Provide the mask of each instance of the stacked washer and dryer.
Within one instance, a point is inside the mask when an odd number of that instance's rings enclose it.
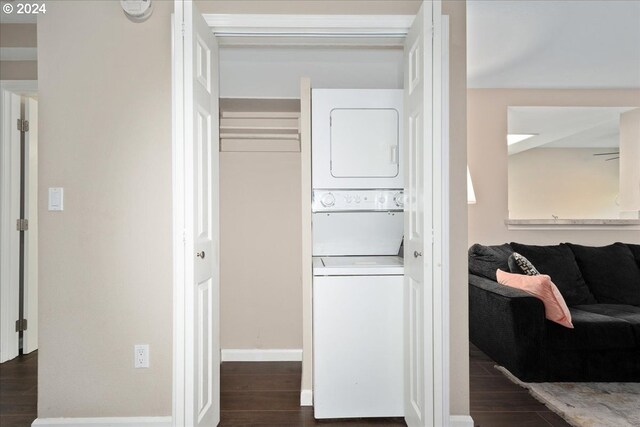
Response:
[[[312,164],[313,292],[314,413],[316,418],[389,417],[403,416],[403,260],[400,253],[403,236],[403,213],[402,116],[403,90],[363,90],[317,89],[312,91]]]

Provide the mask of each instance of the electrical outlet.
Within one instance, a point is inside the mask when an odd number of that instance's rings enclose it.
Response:
[[[134,368],[149,368],[149,345],[134,345]]]

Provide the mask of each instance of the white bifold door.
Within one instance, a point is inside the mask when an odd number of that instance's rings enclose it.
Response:
[[[174,425],[201,426],[216,426],[220,419],[219,269],[219,174],[218,45],[213,33],[191,1],[176,2],[174,34],[174,93],[176,109],[175,119],[174,168],[174,209],[176,238],[183,238],[184,253],[176,255],[176,280],[185,284],[176,294],[176,326],[178,330],[175,357],[184,357],[181,369],[174,373],[174,381],[178,382],[174,405]]]
[[[449,426],[448,391],[448,371],[449,367],[447,343],[448,331],[440,316],[446,316],[448,309],[442,307],[442,292],[446,291],[447,275],[443,242],[447,241],[448,232],[442,224],[447,192],[442,185],[448,181],[442,178],[448,171],[443,154],[447,152],[443,129],[446,123],[446,104],[442,101],[447,89],[442,83],[442,49],[438,45],[441,41],[441,2],[435,1],[424,1],[407,35],[404,48],[404,82],[405,190],[404,243],[405,280],[404,303],[405,316],[404,327],[404,379],[405,419],[409,427]]]

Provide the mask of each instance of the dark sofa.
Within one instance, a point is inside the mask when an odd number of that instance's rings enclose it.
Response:
[[[469,278],[470,340],[476,346],[523,381],[530,382],[565,381],[620,382],[640,382],[640,245],[617,243],[603,247],[592,247],[569,244],[550,246],[535,246],[512,243],[495,246],[473,245],[469,250]],[[496,283],[496,269],[510,271],[508,258],[515,251],[529,259],[541,274],[548,274],[561,292],[571,312],[574,329],[570,329],[545,319],[543,301],[520,290]]]

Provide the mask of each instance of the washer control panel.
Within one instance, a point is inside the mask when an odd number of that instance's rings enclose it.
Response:
[[[404,208],[404,195],[402,189],[390,190],[313,190],[312,212],[339,211],[402,211]]]

